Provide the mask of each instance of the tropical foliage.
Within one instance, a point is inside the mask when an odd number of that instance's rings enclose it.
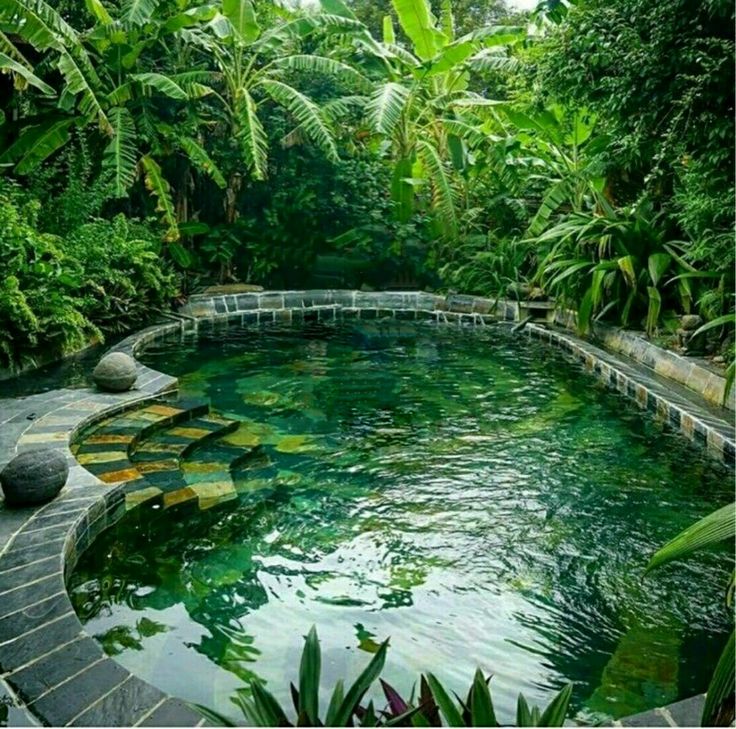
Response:
[[[248,689],[241,689],[234,700],[251,726],[335,726],[368,726],[499,727],[489,685],[491,678],[478,669],[464,699],[454,698],[432,672],[421,676],[419,696],[406,700],[391,686],[380,678],[380,684],[386,707],[378,710],[373,699],[364,704],[364,699],[380,676],[386,660],[388,641],[382,643],[369,663],[346,691],[342,679],[336,683],[325,713],[321,715],[319,698],[321,671],[321,651],[316,628],[312,627],[305,639],[297,685],[291,684],[294,715],[294,723],[272,694],[258,682],[253,682]],[[523,695],[519,694],[515,727],[563,727],[572,693],[572,685],[566,685],[542,712],[537,706],[530,707]],[[228,719],[204,707],[197,708],[215,724],[233,726]]]
[[[672,561],[687,557],[700,550],[724,542],[730,543],[732,552],[734,539],[736,539],[736,503],[732,503],[708,515],[682,532],[660,549],[651,559],[647,569],[654,570]],[[701,721],[701,726],[732,726],[735,717],[734,708],[734,687],[736,683],[736,664],[735,635],[733,629],[715,669],[708,688]],[[726,606],[731,614],[733,610],[733,599],[736,582],[736,571],[731,575],[726,598]]]

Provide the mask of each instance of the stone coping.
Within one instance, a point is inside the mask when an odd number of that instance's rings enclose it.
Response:
[[[81,553],[125,512],[125,485],[106,486],[76,462],[69,448],[76,434],[96,421],[176,388],[176,379],[138,364],[139,379],[131,393],[111,394],[88,389],[54,391],[15,400],[0,401],[0,467],[19,451],[43,446],[61,449],[70,463],[70,476],[60,496],[42,507],[10,510],[0,504],[0,697],[4,695],[14,704],[14,724],[157,726],[194,726],[206,723],[198,713],[183,701],[169,696],[134,675],[103,653],[99,644],[87,634],[73,610],[65,582]],[[288,291],[193,297],[176,318],[132,335],[112,349],[136,355],[150,343],[179,332],[192,332],[232,321],[247,323],[330,321],[342,318],[416,320],[445,324],[483,326],[519,316],[516,303],[457,295],[444,297],[418,292]],[[733,429],[716,408],[691,400],[692,393],[674,391],[672,384],[638,363],[607,352],[567,332],[529,323],[522,334],[553,344],[580,361],[596,376],[694,441],[703,443],[713,454],[732,463],[734,451]]]
[[[702,396],[708,402],[716,406],[722,406],[732,411],[736,410],[736,388],[732,388],[729,397],[725,397],[726,378],[704,365],[701,358],[685,356],[658,346],[647,339],[643,332],[623,329],[606,324],[594,323],[592,334],[593,341],[601,343],[606,349],[627,356],[652,369],[658,374],[673,380]],[[572,311],[555,311],[553,322],[561,327],[575,331],[576,313]]]

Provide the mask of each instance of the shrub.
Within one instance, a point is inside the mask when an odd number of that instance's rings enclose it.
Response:
[[[0,184],[0,269],[3,273],[0,289],[0,367],[12,369],[35,363],[41,350],[46,358],[63,355],[82,347],[90,341],[103,339],[105,332],[119,332],[141,324],[157,310],[166,307],[176,292],[175,278],[159,256],[159,245],[147,226],[128,221],[121,215],[110,222],[98,221],[78,227],[66,239],[39,231],[40,202],[29,197],[14,183],[5,181]]]
[[[319,695],[321,671],[321,651],[316,629],[313,625],[306,638],[299,671],[298,686],[291,684],[291,693],[297,726],[443,726],[442,719],[449,726],[498,727],[498,723],[489,686],[491,676],[486,677],[478,668],[464,700],[455,695],[455,701],[439,680],[431,673],[421,676],[419,697],[405,699],[390,685],[380,679],[381,687],[386,700],[386,709],[377,710],[372,700],[365,706],[362,700],[383,671],[388,647],[388,640],[382,643],[369,663],[351,686],[346,691],[342,679],[336,683],[324,718],[320,718]],[[255,680],[249,690],[240,689],[233,701],[241,709],[250,726],[294,726],[276,698]],[[530,707],[523,695],[518,697],[516,726],[561,727],[566,719],[573,686],[568,683],[542,712],[537,706]],[[227,718],[199,705],[200,712],[216,725],[233,726]]]
[[[176,280],[170,266],[161,260],[161,246],[152,230],[139,222],[128,220],[121,213],[110,221],[99,220],[81,226],[71,233],[64,246],[68,255],[80,264],[78,293],[81,309],[85,315],[105,332],[118,332],[128,330],[145,322],[155,310],[166,308],[177,292]]]
[[[77,308],[74,296],[75,280],[70,274],[70,267],[60,247],[60,238],[38,232],[37,219],[40,209],[38,201],[25,199],[16,185],[6,183],[0,189],[0,269],[5,273],[0,289],[0,367],[15,367],[32,362],[39,347],[61,354],[80,347],[92,337],[100,337],[100,332]]]

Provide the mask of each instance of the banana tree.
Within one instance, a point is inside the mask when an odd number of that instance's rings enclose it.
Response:
[[[1,153],[0,162],[12,165],[16,174],[27,175],[71,140],[74,128],[94,127],[102,133],[101,168],[110,174],[115,197],[125,197],[136,180],[142,176],[146,187],[154,196],[166,230],[165,239],[171,242],[178,238],[177,217],[169,183],[161,169],[161,159],[175,152],[187,158],[191,164],[224,188],[224,179],[196,137],[196,124],[180,125],[175,132],[165,120],[172,117],[185,118],[185,107],[212,92],[202,81],[203,72],[155,69],[155,60],[174,44],[180,68],[186,67],[186,50],[180,40],[181,29],[213,18],[216,11],[208,5],[168,14],[158,3],[135,0],[122,3],[119,10],[108,10],[101,0],[86,0],[92,25],[85,30],[75,30],[45,0],[3,0],[0,4],[0,28],[14,27],[13,35],[0,34],[4,55],[0,64],[44,95],[32,120],[21,118],[21,129],[16,139]],[[26,45],[43,54],[36,67],[60,72],[64,82],[58,93],[33,73],[34,69],[19,50]]]
[[[301,134],[334,161],[338,159],[337,148],[330,128],[328,115],[311,99],[289,83],[289,76],[296,72],[330,74],[362,87],[367,85],[367,80],[350,65],[329,57],[300,52],[300,47],[305,38],[317,31],[336,31],[353,30],[360,24],[347,18],[327,13],[309,15],[291,14],[287,21],[263,31],[251,0],[223,0],[222,4],[210,22],[203,26],[184,31],[188,40],[214,62],[223,89],[215,96],[237,146],[241,160],[251,178],[262,181],[267,175],[268,141],[261,115],[262,105],[271,103],[284,109],[294,121]]]
[[[458,230],[458,174],[466,166],[472,126],[463,121],[466,113],[491,108],[499,103],[469,90],[469,79],[473,71],[487,70],[495,62],[499,68],[511,60],[505,51],[506,47],[521,40],[527,31],[520,27],[485,27],[457,38],[454,33],[451,2],[444,0],[439,21],[432,13],[428,0],[392,0],[398,22],[412,49],[399,44],[391,16],[384,18],[382,41],[376,41],[365,28],[355,36],[355,43],[362,54],[380,62],[374,66],[381,77],[366,106],[367,117],[373,130],[386,140],[385,151],[393,165],[391,193],[399,220],[406,221],[412,215],[419,190],[429,188],[429,201],[438,234],[450,240],[456,237]],[[334,6],[336,0],[323,0],[323,7],[328,3]]]

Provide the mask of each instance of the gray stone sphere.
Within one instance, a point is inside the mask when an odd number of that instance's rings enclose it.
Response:
[[[23,452],[11,460],[0,473],[0,482],[7,506],[24,506],[42,503],[54,498],[64,486],[68,477],[69,469],[66,458],[60,450],[40,449]]]
[[[134,359],[128,355],[121,352],[114,352],[103,357],[93,371],[93,379],[99,389],[112,392],[123,392],[129,390],[133,385],[137,378],[136,364]]]

